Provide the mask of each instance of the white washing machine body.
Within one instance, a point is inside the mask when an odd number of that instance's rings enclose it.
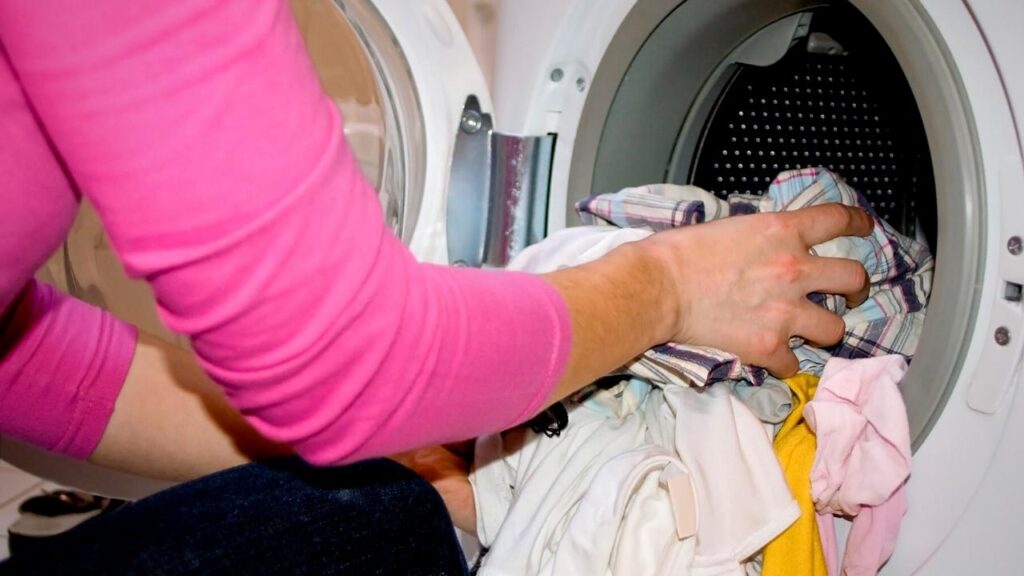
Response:
[[[852,0],[889,43],[905,72],[925,120],[937,178],[939,246],[936,284],[922,351],[907,378],[941,387],[942,394],[924,394],[911,482],[909,511],[888,573],[1016,573],[1024,562],[1024,549],[1012,541],[1024,528],[1024,497],[1013,481],[1024,472],[1024,395],[1019,392],[1024,313],[1012,290],[1024,283],[1024,256],[1009,248],[1024,231],[1024,175],[1021,136],[1024,131],[1024,52],[1018,27],[1024,20],[1024,4],[1015,0]],[[516,0],[501,3],[493,100],[459,25],[444,0],[337,0],[367,48],[385,94],[404,90],[408,99],[399,152],[405,156],[407,205],[416,205],[415,213],[406,214],[403,236],[420,259],[441,263],[498,264],[519,246],[572,223],[568,209],[581,188],[587,193],[609,103],[629,66],[650,31],[684,0]],[[76,466],[17,447],[14,454],[5,446],[3,457],[74,484]],[[497,250],[483,246],[508,231],[494,214],[523,216],[533,227]],[[120,480],[112,490],[92,471],[85,488],[134,496],[153,489],[153,484]],[[795,14],[814,0],[778,0]],[[520,161],[535,167],[533,176],[523,176]],[[492,166],[506,156],[516,158],[510,166]],[[387,44],[391,57],[374,51]]]
[[[946,62],[945,79],[964,108],[967,124],[958,137],[972,140],[982,194],[965,208],[979,213],[971,220],[979,226],[978,262],[982,270],[971,288],[977,304],[966,341],[951,344],[948,362],[960,364],[951,374],[947,396],[930,426],[918,438],[909,490],[910,506],[895,553],[884,572],[894,574],[1019,573],[1024,565],[1024,549],[1014,541],[1024,528],[1024,496],[1015,482],[1024,472],[1024,396],[1018,392],[1024,326],[1020,302],[1007,295],[1024,281],[1024,258],[1015,247],[1024,231],[1024,176],[1020,135],[1024,132],[1024,42],[1020,35],[1024,4],[1013,0],[900,0],[898,10],[879,10],[880,2],[853,2],[892,44],[925,116],[939,113],[940,105],[931,102],[921,77],[937,71],[907,69],[920,59],[915,51],[935,51]],[[549,225],[552,230],[565,226],[574,157],[591,83],[601,67],[620,56],[608,52],[625,21],[643,2],[519,0],[502,5],[494,97],[498,129],[515,133],[558,133],[552,170]],[[942,258],[943,226],[950,217],[939,203],[939,275],[967,274]],[[933,306],[970,306],[970,294],[961,300],[937,280]],[[945,331],[941,321],[930,320],[925,329],[933,334]],[[900,25],[910,22],[924,31],[909,31]],[[570,82],[559,81],[555,70],[561,70]],[[924,367],[915,363],[908,378]],[[929,129],[929,140],[940,137]]]

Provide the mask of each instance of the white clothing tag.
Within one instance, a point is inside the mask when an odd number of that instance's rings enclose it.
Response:
[[[695,496],[690,476],[684,472],[680,471],[665,480],[674,514],[677,537],[681,540],[688,538],[696,534],[697,528],[697,513]]]

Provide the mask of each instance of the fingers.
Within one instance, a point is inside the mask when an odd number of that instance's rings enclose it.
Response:
[[[787,344],[780,347],[764,361],[759,363],[777,378],[787,378],[796,374],[799,368],[799,363],[795,355]]]
[[[845,324],[840,317],[806,300],[798,309],[793,318],[792,335],[802,337],[810,344],[817,347],[829,347],[841,341],[845,334]],[[776,377],[785,378],[796,374],[799,369],[799,362],[788,344],[788,338],[780,338],[766,356],[759,361],[752,362],[769,370]]]
[[[841,318],[825,309],[807,300],[800,308],[798,313],[795,317],[791,335],[803,337],[808,343],[817,347],[827,347],[837,344],[845,334],[845,324]]]
[[[862,209],[840,204],[822,204],[787,213],[789,217],[795,220],[793,224],[803,242],[809,247],[820,244],[841,236],[867,236],[873,231],[874,223],[870,216]]]
[[[443,448],[465,460],[471,462],[473,458],[475,446],[475,439],[470,439],[464,441],[441,445]]]
[[[806,277],[810,285],[806,287],[808,292],[819,292],[829,294],[839,294],[845,296],[849,307],[855,307],[861,303],[867,298],[869,286],[869,277],[862,263],[856,260],[839,258],[812,257],[809,262]]]
[[[849,294],[845,295],[847,309],[855,308],[865,302],[869,295],[870,291],[870,285],[866,282],[864,287],[859,291],[853,294]]]

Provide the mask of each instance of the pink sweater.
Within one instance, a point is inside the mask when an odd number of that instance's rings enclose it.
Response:
[[[163,321],[172,329],[190,335],[200,362],[257,430],[270,438],[290,443],[308,460],[326,465],[494,431],[522,421],[538,410],[565,368],[572,338],[567,308],[555,289],[540,278],[516,273],[457,269],[418,263],[385,226],[375,194],[362,175],[342,135],[342,118],[320,87],[285,1],[246,0],[0,0],[0,41],[6,53],[0,64],[0,353],[0,431],[79,457],[88,457],[102,436],[134,352],[134,329],[31,280],[32,273],[59,244],[68,230],[80,191],[94,203],[129,274],[147,279],[156,293]]]

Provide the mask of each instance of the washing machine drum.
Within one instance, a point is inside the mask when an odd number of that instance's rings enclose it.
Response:
[[[924,126],[937,135],[945,128],[926,123],[906,73],[886,39],[855,5],[841,0],[792,0],[773,2],[750,0],[688,0],[683,3],[651,1],[629,15],[609,47],[609,54],[630,54],[629,60],[606,57],[594,78],[575,144],[568,185],[566,223],[578,222],[571,205],[585,196],[658,181],[697,185],[723,198],[734,193],[762,195],[780,171],[825,166],[867,197],[874,211],[898,230],[927,244],[940,259],[976,265],[978,249],[972,242],[980,232],[975,211],[953,207],[977,202],[977,186],[956,184],[971,168],[968,139],[943,139],[937,156]],[[960,350],[952,351],[954,339],[925,334],[914,358],[923,361],[902,384],[915,448],[922,445],[954,388]],[[931,309],[928,315],[967,341],[973,313],[963,302]],[[935,279],[946,294],[971,294],[968,280],[947,275]],[[937,207],[941,196],[947,211],[942,235],[938,229]],[[946,128],[952,126],[956,108],[951,105]],[[933,104],[945,95],[938,92],[926,95]],[[942,165],[933,165],[933,157],[944,158]]]
[[[739,64],[723,89],[704,128],[692,164],[689,181],[720,196],[737,193],[761,195],[779,171],[820,165],[836,172],[867,197],[877,214],[909,237],[919,234],[935,247],[935,193],[930,156],[923,127],[911,90],[888,46],[863,17],[849,11],[829,10],[814,15],[806,36],[795,43],[781,60],[768,66]]]

